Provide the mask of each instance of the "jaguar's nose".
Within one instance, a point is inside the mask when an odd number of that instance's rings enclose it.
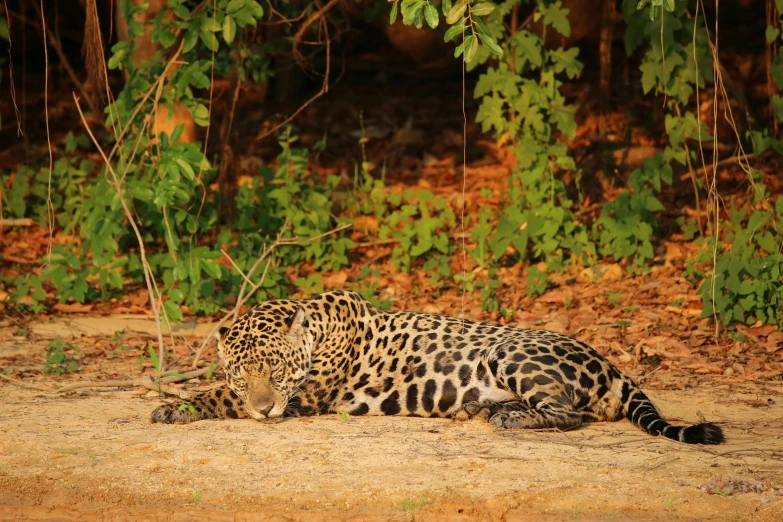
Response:
[[[275,404],[273,398],[269,397],[270,398],[258,398],[254,400],[249,401],[251,406],[254,411],[268,417],[273,408]]]
[[[268,417],[270,412],[273,408],[274,407],[274,403],[269,403],[269,404],[258,407],[256,407],[256,410],[260,413],[267,417]]]

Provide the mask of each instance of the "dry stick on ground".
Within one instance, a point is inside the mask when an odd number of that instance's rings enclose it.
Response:
[[[143,238],[136,223],[133,215],[125,199],[121,180],[117,175],[110,162],[90,128],[85,118],[77,97],[74,92],[74,100],[83,124],[89,135],[104,161],[107,169],[111,175],[126,217],[133,229],[139,245],[145,280],[157,328],[159,347],[159,361],[163,365],[164,346],[163,333],[156,296],[152,282],[152,273],[151,268],[147,260]]]
[[[5,380],[12,384],[17,385],[21,387],[32,389],[40,391],[49,392],[48,388],[41,387],[24,382],[20,380],[14,379],[0,372],[0,378]]]
[[[113,387],[142,386],[157,392],[159,388],[167,393],[173,393],[166,390],[173,389],[164,385],[199,377],[210,372],[213,368],[206,367],[179,375],[173,375],[164,377],[159,380],[159,384],[152,380],[150,376],[146,375],[139,378],[119,381],[91,382],[79,382],[69,384],[57,389],[55,393],[63,393],[83,388],[106,388]]]
[[[252,284],[251,279],[252,275],[264,260],[268,259],[272,252],[278,247],[288,245],[296,245],[305,242],[311,242],[336,233],[349,228],[353,224],[348,224],[310,238],[303,239],[298,237],[286,238],[281,237],[291,223],[287,220],[279,232],[277,238],[269,247],[265,247],[261,255],[255,262],[247,274],[244,274],[226,252],[222,252],[230,261],[233,266],[242,276],[244,280],[237,297],[237,302],[233,310],[224,315],[222,319],[217,323],[202,341],[194,357],[192,365],[194,368],[199,361],[208,344],[213,338],[214,335],[225,322],[231,317],[236,321],[239,311],[249,297],[254,294],[259,287],[263,284],[268,268],[272,261],[267,262],[263,273],[259,281],[253,285],[250,291],[245,294],[245,290],[248,284]]]
[[[6,226],[17,227],[24,227],[31,226],[35,223],[32,219],[28,218],[10,219],[6,219],[0,218],[0,227]]]

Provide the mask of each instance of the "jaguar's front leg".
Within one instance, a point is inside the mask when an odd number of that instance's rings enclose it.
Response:
[[[161,405],[152,412],[151,423],[187,423],[207,419],[229,419],[248,418],[243,407],[243,402],[227,385],[223,386],[198,394],[188,399],[183,399]]]

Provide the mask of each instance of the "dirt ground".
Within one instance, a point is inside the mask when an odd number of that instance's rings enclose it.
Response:
[[[14,368],[0,382],[0,520],[596,520],[781,520],[783,509],[783,382],[726,382],[704,375],[683,390],[667,390],[665,375],[653,374],[644,386],[669,419],[680,423],[697,421],[700,414],[723,425],[730,442],[720,447],[693,447],[646,435],[626,421],[591,425],[573,432],[498,431],[477,420],[465,423],[432,419],[321,416],[272,422],[243,421],[210,421],[171,426],[149,424],[148,416],[161,400],[135,388],[94,388],[56,395],[57,386],[78,380],[99,381],[138,376],[144,366],[139,343],[154,326],[145,318],[73,316],[23,327],[0,323],[0,369]],[[50,338],[71,339],[81,354],[79,374],[53,378],[38,372]],[[177,333],[193,345],[209,324],[181,326]]]

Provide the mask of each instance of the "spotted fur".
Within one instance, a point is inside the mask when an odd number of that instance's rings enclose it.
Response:
[[[725,441],[721,428],[709,422],[687,427],[670,426],[639,387],[586,344],[554,332],[524,329],[414,312],[388,312],[376,308],[356,293],[335,290],[305,301],[279,300],[264,303],[246,313],[231,328],[221,328],[217,341],[228,384],[184,402],[164,405],[153,411],[152,422],[188,422],[211,418],[272,418],[346,411],[353,415],[409,415],[427,417],[484,418],[497,427],[571,430],[587,422],[617,420],[624,416],[648,433],[687,443],[717,444]]]

